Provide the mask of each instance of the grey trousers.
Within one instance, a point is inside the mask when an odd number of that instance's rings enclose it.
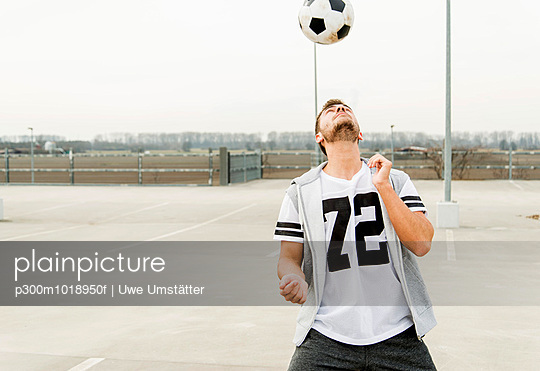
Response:
[[[414,326],[410,327],[400,334],[375,344],[363,346],[345,344],[329,338],[312,329],[301,346],[297,347],[289,366],[289,371],[340,370],[409,370],[413,371],[426,370],[436,370],[435,366],[427,347],[423,341],[418,340]]]

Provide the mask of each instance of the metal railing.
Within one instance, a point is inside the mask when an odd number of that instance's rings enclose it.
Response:
[[[251,180],[262,178],[262,153],[258,150],[253,153],[244,152],[240,153],[230,153],[229,162],[229,183],[234,183],[247,182]]]
[[[90,185],[107,184],[148,185],[211,186],[215,184],[215,175],[224,172],[226,181],[217,184],[239,183],[262,178],[262,155],[260,151],[229,152],[226,147],[222,147],[219,153],[209,149],[207,153],[173,153],[167,154],[155,153],[128,153],[118,154],[88,153],[74,154],[71,150],[68,154],[56,155],[48,155],[40,154],[32,156],[38,160],[36,166],[30,168],[27,163],[31,156],[24,154],[11,154],[6,150],[3,157],[4,166],[0,167],[0,176],[3,175],[5,184],[31,184],[24,176],[14,180],[16,174],[36,174],[43,173],[52,175],[46,181],[38,179],[36,184],[51,184]],[[223,161],[219,156],[223,149],[227,161]],[[157,180],[160,174],[167,174],[167,179]],[[116,174],[113,180],[105,178],[112,174]],[[183,174],[183,177],[173,177],[173,174]]]
[[[527,170],[540,170],[540,151],[464,151],[456,150],[451,153],[456,157],[468,155],[470,158],[454,165],[453,170],[487,170],[498,171],[493,176],[479,175],[477,179],[487,179],[491,178],[502,179],[506,178],[513,179],[515,170],[520,172],[520,178],[525,178]],[[294,170],[308,170],[318,163],[318,154],[313,151],[265,151],[263,155],[263,170],[268,170],[263,177],[268,177],[271,173],[275,178],[280,171],[284,172],[284,177],[290,177]],[[436,157],[439,156],[441,166],[443,151],[421,152],[399,151],[393,153],[395,158],[394,168],[402,170],[431,170],[434,175],[437,170]],[[362,152],[360,156],[368,158],[377,153],[391,159],[392,152]],[[517,164],[516,157],[528,164]],[[527,160],[523,161],[523,156],[531,157]],[[535,177],[540,179],[540,173]],[[268,159],[274,157],[274,161]],[[433,178],[433,175],[425,178]],[[536,160],[533,156],[538,156]],[[423,176],[417,174],[419,178]],[[304,159],[300,159],[303,155]]]
[[[204,186],[245,182],[262,178],[289,178],[299,175],[317,165],[322,158],[314,151],[256,151],[230,152],[224,146],[219,153],[211,150],[205,153],[185,153],[155,154],[151,153],[99,154],[88,153],[75,154],[71,152],[63,155],[34,155],[36,160],[35,167],[30,168],[30,155],[4,153],[0,160],[4,162],[0,167],[0,180],[7,184],[28,184],[31,177],[23,174],[42,174],[35,180],[40,184],[106,184]],[[454,156],[467,155],[471,158],[454,166],[454,170],[474,172],[478,174],[467,179],[494,179],[533,178],[540,179],[540,172],[534,171],[540,169],[540,151],[453,151]],[[393,167],[402,170],[411,170],[410,177],[429,179],[436,178],[437,165],[433,159],[436,155],[442,158],[442,152],[421,153],[417,152],[394,152],[395,160]],[[369,157],[376,152],[361,152],[362,157]],[[389,158],[392,152],[379,152]],[[222,159],[220,155],[222,149],[226,155]],[[219,175],[219,182],[216,183],[215,175]]]
[[[144,174],[149,174],[153,175],[169,173],[206,173],[206,177],[207,181],[203,183],[173,184],[178,186],[193,185],[212,185],[214,172],[218,172],[220,169],[214,169],[213,164],[213,159],[214,155],[210,149],[208,153],[186,154],[150,154],[146,153],[126,154],[73,154],[71,150],[67,155],[33,155],[37,159],[47,159],[51,162],[65,162],[62,164],[56,164],[56,168],[35,166],[31,168],[10,166],[11,161],[19,159],[28,159],[29,155],[9,154],[7,150],[4,154],[4,167],[0,168],[0,172],[4,174],[4,183],[9,183],[28,184],[28,182],[20,181],[13,182],[12,173],[68,173],[68,182],[49,181],[45,183],[62,184],[77,184],[81,185],[90,184],[100,184],[104,183],[102,177],[96,176],[93,181],[76,182],[76,174],[90,173],[101,174],[106,173],[129,174],[136,174],[136,178],[128,178],[120,175],[115,183],[122,184],[154,185],[165,184],[169,184],[156,181],[152,182],[144,181]],[[208,166],[204,168],[182,167],[143,167],[143,158],[163,158],[165,157],[173,157],[177,158],[186,157],[190,157],[207,158]],[[129,167],[116,167],[112,168],[110,164],[105,164],[105,167],[96,167],[97,161],[89,161],[81,166],[76,166],[75,162],[79,159],[95,159],[100,159],[121,158],[132,159],[136,158],[137,163],[123,163]]]
[[[317,153],[313,151],[298,151],[294,152],[286,151],[264,151],[262,156],[296,156],[294,157],[303,156],[309,156],[308,162],[304,165],[270,165],[265,163],[263,158],[261,168],[264,169],[269,169],[302,170],[308,170],[318,165]]]

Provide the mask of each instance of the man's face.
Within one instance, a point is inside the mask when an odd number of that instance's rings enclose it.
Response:
[[[347,141],[354,142],[358,139],[361,139],[361,134],[357,120],[352,110],[348,107],[342,104],[338,104],[329,107],[321,114],[319,127],[322,138],[317,134],[316,139],[319,144],[323,139],[327,142]]]

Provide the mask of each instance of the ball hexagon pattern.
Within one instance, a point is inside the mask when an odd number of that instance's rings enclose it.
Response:
[[[354,12],[351,4],[349,0],[306,0],[301,8],[298,16],[300,27],[307,38],[316,43],[323,44],[332,44],[341,40],[348,35],[354,21]]]

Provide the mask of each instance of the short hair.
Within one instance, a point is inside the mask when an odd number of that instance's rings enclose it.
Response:
[[[316,118],[315,129],[315,134],[319,133],[320,129],[320,118],[323,112],[327,109],[332,106],[339,105],[343,105],[349,108],[351,108],[349,106],[345,104],[342,100],[338,99],[329,99],[323,106],[321,110],[318,114]],[[325,156],[327,155],[324,146],[320,143],[318,143],[320,148],[322,152]]]

